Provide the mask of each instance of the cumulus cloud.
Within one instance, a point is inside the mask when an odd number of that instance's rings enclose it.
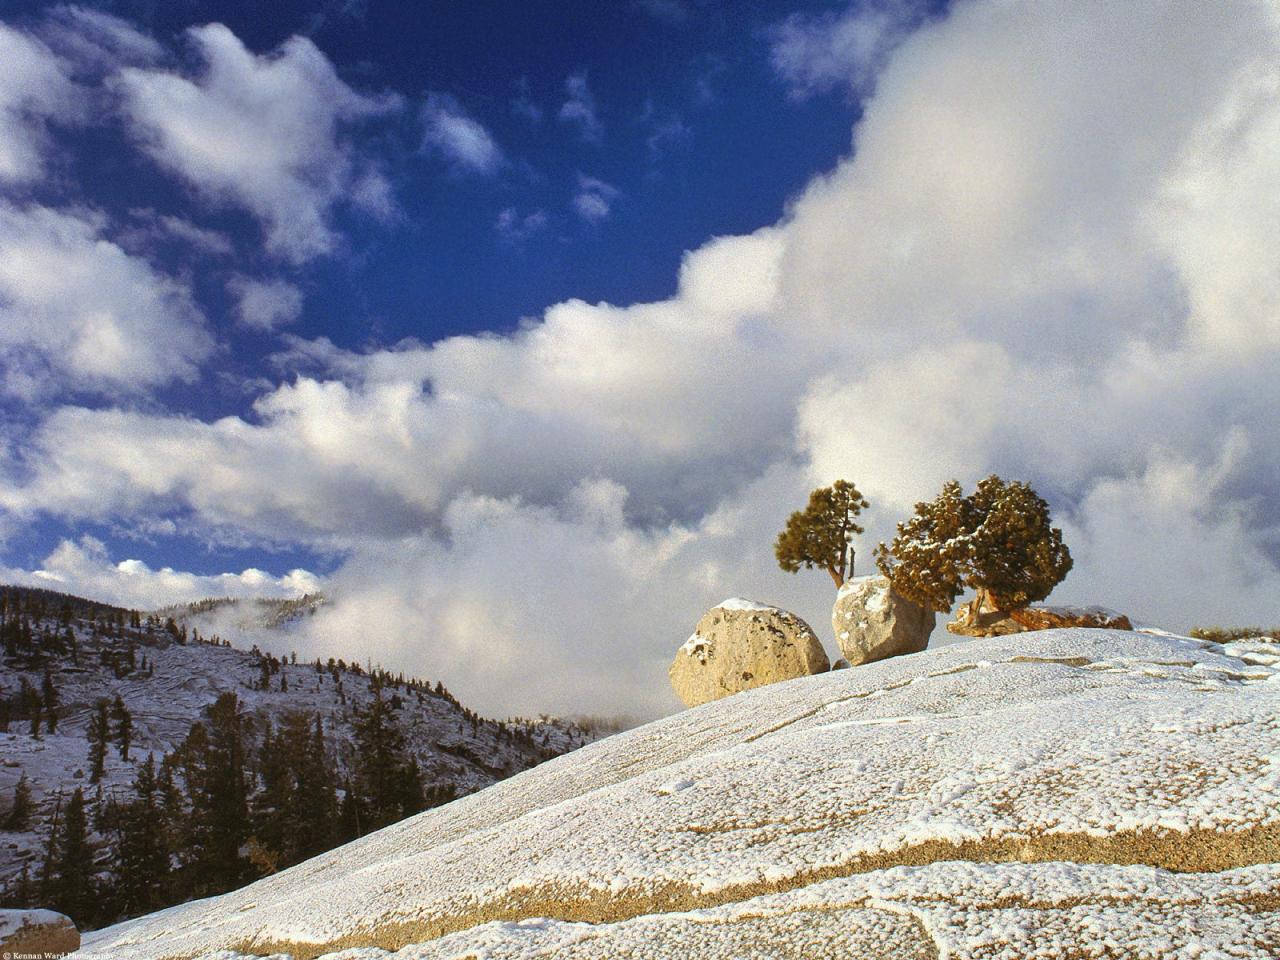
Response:
[[[588,83],[587,73],[581,72],[569,76],[565,82],[566,99],[560,109],[558,116],[560,121],[577,127],[581,138],[585,141],[594,142],[602,139],[604,131],[603,125],[597,114],[596,102]]]
[[[255,597],[294,598],[320,590],[321,581],[307,570],[296,569],[278,578],[253,567],[238,573],[198,575],[166,567],[156,570],[136,558],[113,562],[105,545],[93,537],[85,536],[76,541],[64,540],[33,570],[0,567],[0,581],[72,593],[130,608],[145,610],[212,597]]]
[[[263,224],[268,250],[296,264],[333,251],[339,240],[330,222],[331,209],[346,197],[381,216],[386,213],[390,189],[370,158],[361,156],[345,132],[351,124],[398,108],[397,97],[360,94],[340,79],[328,59],[308,38],[292,37],[271,55],[255,55],[226,26],[212,24],[190,29],[188,35],[205,68],[193,78],[159,69],[127,68],[118,75],[117,86],[136,135],[152,157],[206,199],[245,208]]]
[[[0,184],[19,184],[34,181],[43,175],[50,145],[47,128],[50,123],[75,121],[81,117],[84,105],[83,93],[72,81],[69,66],[39,40],[0,22]]]
[[[236,315],[240,323],[247,327],[265,332],[272,332],[282,326],[296,322],[301,315],[303,299],[302,292],[294,285],[282,280],[257,280],[236,274],[227,283],[228,290],[236,299]]]
[[[339,651],[357,623],[375,625],[361,637],[387,665],[442,676],[461,696],[490,710],[667,709],[665,663],[704,607],[734,592],[793,607],[824,634],[831,596],[823,577],[780,574],[769,555],[772,536],[811,485],[847,475],[874,501],[859,562],[902,514],[952,475],[969,485],[991,470],[1030,481],[1050,499],[1078,562],[1055,599],[1109,604],[1176,630],[1202,620],[1271,621],[1280,584],[1280,439],[1274,414],[1280,377],[1280,274],[1269,266],[1280,213],[1272,197],[1280,145],[1280,18],[1255,0],[1185,6],[1083,2],[1066,7],[974,1],[903,40],[882,65],[849,156],[796,197],[783,221],[747,236],[718,238],[686,256],[672,298],[628,306],[565,301],[509,335],[465,336],[362,353],[295,340],[309,372],[260,396],[252,417],[204,421],[153,412],[64,408],[47,417],[0,473],[0,509],[17,518],[47,512],[69,518],[180,514],[198,525],[320,545],[347,557],[330,580],[336,603],[316,620],[316,641]]]
[[[62,212],[35,205],[23,208],[0,203],[0,366],[7,391],[29,396],[41,394],[55,384],[84,391],[125,394],[176,380],[189,381],[196,377],[198,364],[213,351],[213,341],[187,286],[157,271],[146,259],[129,254],[104,236],[105,219],[89,211]]]
[[[479,122],[469,115],[454,98],[443,94],[431,93],[421,111],[421,120],[424,129],[422,150],[439,153],[458,169],[485,175],[496,173],[504,163],[504,156],[490,132]]]

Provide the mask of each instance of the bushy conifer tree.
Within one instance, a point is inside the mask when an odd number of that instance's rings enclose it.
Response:
[[[902,595],[932,610],[946,613],[965,588],[976,591],[965,616],[973,620],[981,613],[1013,610],[1044,599],[1071,569],[1072,561],[1059,529],[1051,526],[1049,506],[1028,484],[992,475],[979,483],[973,494],[964,497],[957,481],[949,481],[936,499],[916,504],[914,515],[898,525],[896,538],[888,545],[881,543],[875,552],[878,566]]]
[[[775,542],[775,554],[780,567],[787,572],[796,573],[801,567],[826,569],[838,589],[854,572],[853,536],[865,531],[855,520],[869,504],[852,483],[839,479],[831,486],[812,490],[806,509],[793,512]]]

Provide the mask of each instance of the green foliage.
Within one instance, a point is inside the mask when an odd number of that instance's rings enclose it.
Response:
[[[948,611],[963,589],[968,550],[964,537],[973,528],[975,519],[971,503],[964,497],[958,481],[948,481],[936,499],[915,504],[915,515],[897,525],[897,536],[890,546],[880,543],[875,552],[877,566],[903,596],[928,609],[943,612]]]
[[[133,722],[131,714],[121,696],[117,694],[112,705],[112,718],[114,722],[115,737],[118,745],[120,758],[126,761],[129,760],[129,752],[132,739]]]
[[[34,809],[33,796],[25,773],[23,771],[15,788],[11,806],[3,821],[0,825],[0,829],[13,832],[28,830]]]
[[[96,702],[94,712],[90,718],[87,733],[90,748],[89,759],[91,768],[90,782],[97,785],[103,777],[106,748],[111,736],[111,728],[109,716],[110,705],[108,699],[102,698]]]
[[[51,833],[49,858],[46,862],[41,894],[53,909],[66,914],[82,926],[92,922],[98,913],[94,875],[94,850],[89,841],[83,791],[77,786],[66,806],[61,824]]]
[[[880,544],[875,554],[879,568],[905,597],[932,610],[946,613],[965,587],[976,591],[973,610],[1013,610],[1044,599],[1069,571],[1073,562],[1060,530],[1051,526],[1048,504],[1027,484],[992,475],[979,483],[973,494],[965,498],[957,481],[949,481],[935,500],[916,504],[915,515],[897,526],[897,535],[890,545]]]
[[[864,532],[855,520],[870,504],[849,481],[837,480],[833,485],[812,490],[805,510],[793,512],[775,542],[775,554],[780,568],[793,574],[802,568],[819,568],[828,571],[838,589],[853,573],[854,563],[853,536]]]
[[[164,905],[170,865],[170,838],[164,827],[161,784],[156,772],[154,757],[149,754],[145,762],[140,765],[133,786],[135,799],[124,806],[119,816],[118,837],[113,860],[115,883],[116,910],[126,915],[145,913]]]

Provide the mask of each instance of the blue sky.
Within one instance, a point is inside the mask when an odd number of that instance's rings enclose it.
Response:
[[[349,3],[113,3],[85,7],[111,14],[161,44],[163,68],[198,74],[201,60],[183,31],[204,23],[224,23],[252,53],[269,56],[294,35],[308,37],[354,90],[400,99],[386,114],[351,125],[347,142],[386,176],[394,210],[376,217],[337,206],[330,212],[341,241],[332,253],[293,264],[262,249],[262,230],[251,214],[221,202],[199,202],[190,185],[158,168],[121,126],[91,125],[59,130],[60,177],[29,189],[31,198],[92,205],[125,232],[174,216],[223,236],[233,252],[217,256],[173,238],[147,246],[144,254],[167,271],[187,275],[220,346],[217,357],[193,383],[164,384],[153,401],[202,418],[253,414],[244,382],[280,374],[269,359],[281,349],[280,332],[356,350],[483,331],[505,332],[568,297],[622,304],[670,297],[682,254],[714,236],[747,232],[782,215],[787,199],[847,150],[859,100],[848,88],[799,92],[771,63],[771,39],[786,17],[832,11],[831,3],[583,2],[446,4]],[[88,531],[117,552],[206,574],[248,565],[331,567],[336,557],[280,543],[238,549],[193,538],[121,536],[119,525],[71,523],[44,517],[12,535],[5,548],[11,562],[33,565],[63,537]],[[225,288],[230,274],[287,282],[301,293],[301,309],[287,325],[268,332],[235,323],[235,298]],[[472,165],[424,141],[427,103],[435,99],[481,126],[501,156],[492,169]],[[48,3],[8,3],[2,8],[6,22],[38,33],[48,25]],[[592,111],[586,120],[561,115],[577,86]],[[8,402],[7,415],[21,422],[31,413],[19,402]],[[600,199],[588,215],[574,204],[583,193]]]
[[[1274,621],[1280,586],[1280,276],[1273,267],[1280,217],[1280,23],[1273,0],[1028,3],[908,0],[392,4],[0,4],[0,576],[142,607],[219,594],[286,596],[322,588],[334,601],[287,643],[433,676],[489,712],[669,710],[665,665],[706,607],[733,594],[784,605],[820,628],[830,613],[829,582],[776,569],[771,540],[811,487],[848,477],[871,499],[860,558],[950,477],[968,485],[993,472],[1032,483],[1050,502],[1076,563],[1052,600],[1109,606],[1159,626]]]

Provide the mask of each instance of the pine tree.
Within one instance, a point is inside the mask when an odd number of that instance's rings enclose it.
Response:
[[[355,782],[364,831],[378,829],[402,818],[405,814],[404,736],[397,724],[387,700],[383,697],[381,680],[374,678],[370,684],[371,699],[366,707],[355,707],[353,725],[357,745]]]
[[[36,890],[31,878],[28,865],[24,863],[13,889],[12,899],[16,908],[21,909],[29,909],[37,906]]]
[[[117,693],[112,708],[112,715],[115,725],[115,735],[119,750],[119,755],[124,761],[129,761],[129,752],[132,739],[133,721],[132,716],[121,696]]]
[[[41,732],[43,721],[43,702],[40,696],[37,694],[32,697],[30,704],[29,716],[30,722],[30,733],[33,738],[40,739]]]
[[[121,810],[114,861],[118,909],[128,916],[149,912],[161,905],[169,868],[169,853],[164,829],[160,780],[157,776],[154,755],[149,754],[146,760],[139,766],[133,787],[135,799]]]
[[[947,612],[963,590],[963,570],[967,549],[964,537],[973,527],[973,512],[958,482],[953,480],[946,483],[937,499],[916,503],[914,515],[897,525],[897,535],[890,545],[880,544],[875,551],[877,564],[881,572],[890,579],[896,591],[919,605],[938,612]]]
[[[775,542],[775,554],[780,567],[787,572],[794,573],[803,568],[819,568],[827,571],[838,589],[853,574],[855,553],[852,543],[853,536],[864,532],[855,520],[869,504],[852,483],[838,479],[832,486],[812,490],[805,510],[793,512]]]
[[[111,727],[109,717],[110,703],[103,697],[96,702],[94,712],[90,719],[87,732],[90,747],[89,760],[91,766],[90,783],[97,784],[103,778],[107,745],[111,737]]]
[[[980,482],[970,499],[979,521],[971,536],[966,585],[977,592],[972,611],[1009,611],[1043,600],[1069,573],[1073,563],[1060,529],[1052,527],[1048,504],[1027,484],[1019,481],[1007,482],[993,475]]]
[[[947,612],[965,587],[976,593],[964,616],[975,621],[980,613],[1006,612],[1044,599],[1071,569],[1072,561],[1059,529],[1051,527],[1048,504],[1026,483],[1005,481],[994,475],[980,482],[973,494],[965,498],[957,481],[949,481],[935,500],[916,504],[915,515],[898,525],[897,535],[890,545],[881,544],[875,552],[879,568],[905,597],[938,612]]]
[[[34,805],[30,785],[24,771],[15,787],[11,806],[3,822],[3,829],[12,832],[18,832],[26,830],[29,826],[34,809]]]
[[[190,795],[193,850],[198,886],[202,893],[220,892],[238,885],[245,877],[247,867],[239,851],[249,835],[248,786],[245,770],[245,725],[235,693],[223,693],[208,710],[207,731],[204,723],[195,724],[184,746],[188,753],[187,783]]]
[[[55,733],[58,719],[58,709],[59,698],[50,669],[46,669],[43,677],[41,695],[43,701],[47,731],[50,735]]]
[[[70,916],[75,923],[82,928],[91,924],[95,917],[94,851],[88,840],[83,790],[77,787],[67,804],[60,828],[56,828],[50,840],[51,861],[46,864],[46,882],[42,895],[54,909]]]

